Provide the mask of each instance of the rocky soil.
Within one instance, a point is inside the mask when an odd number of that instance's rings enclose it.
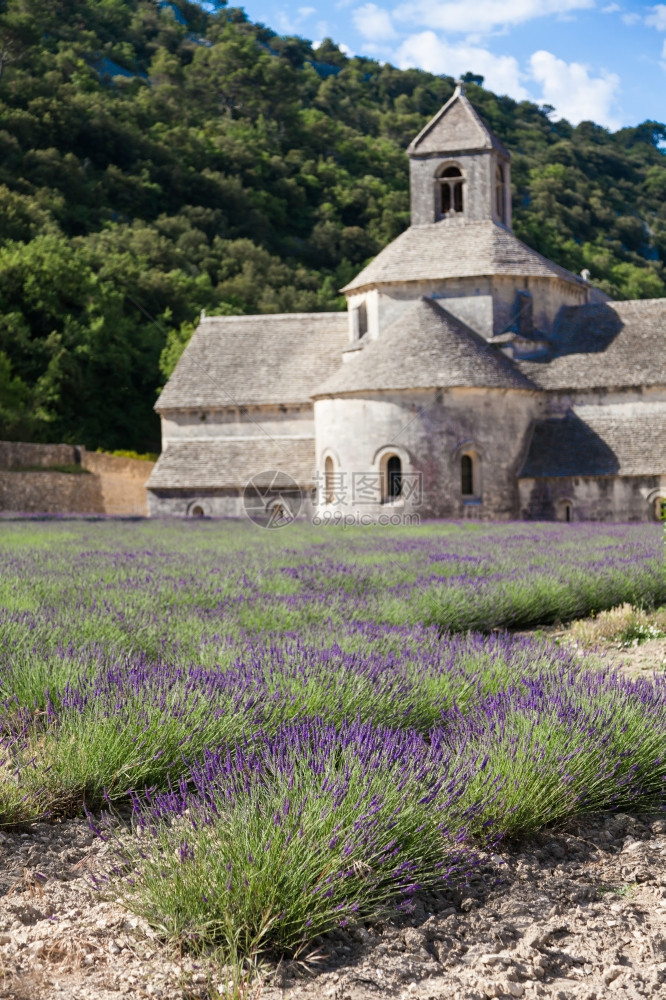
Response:
[[[376,928],[363,928],[350,934],[341,931],[317,945],[319,961],[287,964],[267,971],[263,986],[255,982],[247,997],[265,1000],[374,1000],[381,997],[428,1000],[482,1000],[487,997],[541,997],[556,1000],[598,1000],[610,996],[629,998],[666,997],[666,819],[615,814],[591,818],[540,834],[527,843],[488,857],[474,881],[458,895],[423,897],[410,917]],[[214,987],[224,990],[225,974],[183,959],[145,924],[91,888],[90,873],[104,869],[106,846],[92,837],[84,821],[76,820],[49,827],[40,823],[27,834],[2,834],[2,898],[0,902],[0,996],[5,1000],[103,1000],[120,997],[202,998],[215,996]]]
[[[459,893],[421,898],[412,914],[397,922],[347,933],[341,931],[319,943],[310,960],[266,969],[263,983],[255,982],[246,994],[247,1000],[374,1000],[483,1000],[487,997],[542,997],[548,1000],[601,1000],[607,998],[666,998],[666,817],[614,815],[578,819],[486,858],[474,881]],[[224,971],[179,955],[176,948],[164,944],[154,930],[93,887],[92,876],[103,874],[109,863],[108,846],[94,837],[83,819],[0,833],[0,1000],[110,1000],[119,997],[160,997],[164,1000],[214,1000],[225,993],[227,979]],[[666,652],[659,639],[634,648],[638,656],[623,668],[632,673],[661,668]],[[634,649],[617,651],[624,662]]]
[[[328,996],[336,1000],[369,1000],[384,997],[424,1000],[483,1000],[487,997],[541,997],[556,1000],[601,1000],[606,997],[641,998],[666,997],[666,821],[618,815],[585,820],[558,831],[548,831],[516,850],[492,856],[460,900],[425,900],[408,925],[336,935],[334,946],[339,968],[319,974],[314,980],[288,980],[283,989],[265,988],[261,1000],[305,1000]]]

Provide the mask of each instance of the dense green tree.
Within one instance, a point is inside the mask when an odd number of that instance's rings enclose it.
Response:
[[[222,314],[343,308],[338,289],[410,221],[406,144],[452,93],[452,79],[347,56],[328,38],[315,51],[306,40],[280,36],[219,1],[207,8],[181,0],[0,0],[0,435],[81,443],[91,447],[157,449],[159,434],[152,404],[188,339],[201,309]],[[493,95],[471,68],[466,78],[471,99],[514,155],[514,223],[517,234],[538,250],[575,271],[588,267],[597,283],[617,298],[666,295],[666,126],[652,121],[613,134],[591,123],[552,122],[552,109]]]

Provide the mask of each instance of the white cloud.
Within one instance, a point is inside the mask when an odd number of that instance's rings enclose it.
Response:
[[[626,14],[623,14],[621,19],[625,25],[629,26],[633,26],[637,24],[641,23],[642,19],[638,13],[630,13]]]
[[[316,11],[314,7],[299,7],[294,17],[293,12],[287,13],[284,9],[277,11],[274,16],[276,25],[283,34],[298,34],[303,21]]]
[[[406,0],[394,10],[394,18],[428,25],[432,28],[455,32],[488,32],[500,27],[522,23],[543,16],[564,14],[577,10],[593,8],[596,0],[477,0],[473,3],[468,0]]]
[[[654,27],[659,31],[666,31],[666,4],[659,4],[652,7],[651,12],[645,19],[646,25]]]
[[[620,4],[616,3],[611,3],[601,9],[601,13],[609,14],[617,12],[621,10]]]
[[[354,11],[353,18],[355,26],[363,38],[373,41],[386,41],[396,37],[396,32],[393,26],[390,13],[384,9],[380,8],[375,4],[370,2]]]
[[[567,63],[544,49],[531,55],[530,64],[533,78],[542,86],[542,102],[553,105],[561,116],[576,124],[583,120],[592,120],[611,129],[618,129],[622,123],[611,113],[621,81],[617,74],[604,72],[597,78],[590,77],[589,67],[579,63]]]
[[[409,37],[401,44],[394,57],[399,68],[418,67],[437,74],[445,74],[456,77],[468,71],[484,76],[486,86],[497,93],[506,94],[518,100],[526,99],[529,95],[521,82],[521,75],[517,60],[512,56],[497,56],[485,49],[467,43],[453,44],[439,37],[432,31],[424,31]]]

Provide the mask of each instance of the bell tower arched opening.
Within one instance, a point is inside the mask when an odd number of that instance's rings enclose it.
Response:
[[[435,196],[436,200],[436,214],[438,219],[443,219],[457,215],[461,215],[464,211],[464,177],[460,168],[454,164],[444,167],[437,175]]]

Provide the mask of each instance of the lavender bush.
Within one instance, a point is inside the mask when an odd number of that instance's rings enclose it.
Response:
[[[126,863],[125,892],[135,907],[181,940],[201,941],[202,929],[229,951],[247,952],[264,942],[274,951],[295,953],[313,937],[346,922],[382,917],[390,904],[407,903],[419,888],[441,886],[452,874],[462,875],[474,861],[471,852],[461,846],[474,811],[461,806],[471,762],[460,761],[443,745],[433,746],[413,731],[390,730],[356,722],[334,726],[318,718],[280,727],[274,735],[262,734],[223,753],[208,753],[175,790],[134,799],[136,822],[150,848],[139,855],[136,840],[118,842],[118,853]]]

